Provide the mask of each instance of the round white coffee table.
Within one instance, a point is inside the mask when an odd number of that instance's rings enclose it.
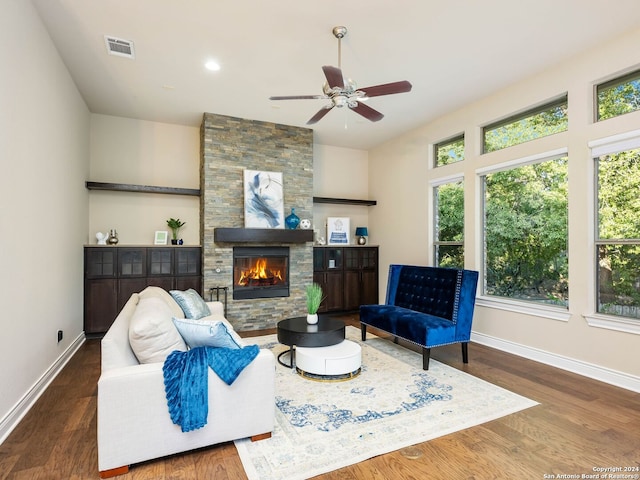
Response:
[[[342,342],[334,345],[322,347],[296,347],[296,368],[299,374],[306,377],[322,380],[340,380],[352,378],[358,375],[361,369],[361,349],[360,345],[349,340],[345,340]]]

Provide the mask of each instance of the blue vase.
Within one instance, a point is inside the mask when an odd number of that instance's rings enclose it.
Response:
[[[300,222],[300,221],[299,217],[295,214],[295,208],[291,208],[291,214],[285,218],[285,224],[287,229],[289,229],[293,230],[297,228]]]

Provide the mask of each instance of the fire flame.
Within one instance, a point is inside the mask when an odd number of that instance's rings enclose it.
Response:
[[[241,286],[246,286],[254,283],[272,285],[280,281],[284,281],[280,270],[272,270],[268,267],[266,258],[258,258],[256,261],[254,266],[247,270],[242,271],[239,279],[237,283]]]

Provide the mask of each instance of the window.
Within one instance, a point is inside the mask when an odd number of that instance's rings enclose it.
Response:
[[[596,239],[597,253],[596,263],[597,279],[597,312],[607,314],[636,318],[640,318],[640,218],[637,214],[640,210],[640,147],[602,155],[595,158],[597,181],[597,235]]]
[[[464,160],[464,134],[453,138],[434,145],[435,166],[437,167]]]
[[[434,221],[434,230],[435,234],[434,245],[434,266],[464,268],[464,198],[462,181],[458,181],[435,186],[434,191],[434,208],[435,212]]]
[[[568,173],[567,156],[543,159],[487,174],[482,177],[484,192],[484,294],[537,303],[564,306],[568,306],[568,264],[567,249],[568,227]]]
[[[596,86],[596,101],[597,105],[596,118],[597,121],[604,120],[635,111],[640,109],[640,70]]]
[[[567,130],[568,125],[567,108],[568,104],[567,95],[555,101],[487,126],[483,127],[483,153],[487,153]]]

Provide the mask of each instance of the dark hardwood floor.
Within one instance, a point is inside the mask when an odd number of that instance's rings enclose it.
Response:
[[[459,344],[432,349],[432,358],[537,401],[540,405],[506,417],[420,444],[416,448],[397,451],[315,478],[326,480],[372,479],[376,480],[417,479],[530,479],[587,477],[598,473],[593,469],[610,467],[637,469],[640,465],[640,394],[615,387],[476,344],[469,346],[469,365],[462,364]],[[100,372],[100,342],[94,339],[85,343],[0,448],[0,480],[68,479],[81,480],[98,478],[96,435],[96,385]],[[115,478],[124,480],[231,479],[247,479],[233,443],[229,443],[132,466],[128,474]],[[350,325],[359,326],[356,316],[342,316]],[[615,474],[639,475],[637,470]],[[260,331],[247,336],[270,333],[275,331]]]

